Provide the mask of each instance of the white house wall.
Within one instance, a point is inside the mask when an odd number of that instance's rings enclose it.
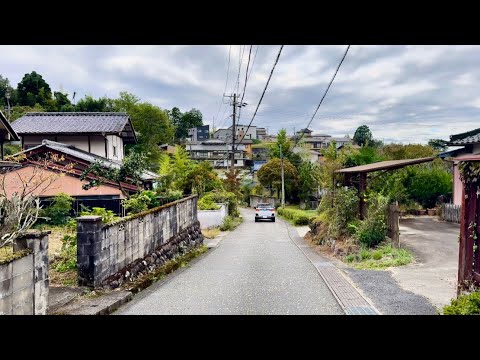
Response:
[[[123,161],[124,156],[123,143],[123,139],[116,135],[107,135],[107,140],[108,144],[107,149],[107,158],[112,160]],[[114,145],[117,149],[117,153],[116,156],[114,154]]]

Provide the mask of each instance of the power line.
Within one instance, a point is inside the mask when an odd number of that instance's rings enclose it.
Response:
[[[257,46],[254,56],[252,63],[251,69],[249,74],[248,75],[248,79],[249,79],[251,74],[253,70],[253,66],[255,62],[258,50],[260,46],[261,45],[257,45]]]
[[[248,79],[248,71],[250,63],[252,49],[253,45],[250,45],[250,47],[247,65],[245,73],[245,80],[241,99],[240,104],[237,121],[237,125],[239,124],[240,120],[242,106],[244,97]]]
[[[232,45],[230,45],[229,50],[228,60],[227,71],[225,86],[225,88],[223,94],[227,91],[226,90],[228,83],[229,73],[230,65],[231,53],[231,49]],[[220,112],[221,107],[223,103],[223,96],[220,102],[216,117],[214,118],[218,118],[218,116]]]
[[[295,147],[298,143],[303,137],[305,133],[305,131],[311,124],[317,112],[329,90],[329,89],[333,82],[348,52],[351,45],[348,45],[348,46],[336,70],[330,82],[315,111],[312,117],[307,125],[302,131],[302,133],[299,139],[296,139],[295,143]]]
[[[252,118],[248,126],[246,131],[243,134],[242,138],[239,143],[241,143],[242,142],[252,123],[258,110],[264,96],[267,89],[272,76],[275,68],[277,64],[282,51],[284,45],[281,45],[277,56],[274,64],[272,68],[271,72],[264,89]],[[238,143],[237,146],[238,148]]]
[[[237,77],[237,85],[235,89],[234,93],[238,92],[239,88],[239,83],[240,79],[241,69],[243,61],[243,58],[245,49],[245,45],[244,44],[242,49],[242,45],[240,45],[240,47],[242,50],[239,49],[239,67]]]

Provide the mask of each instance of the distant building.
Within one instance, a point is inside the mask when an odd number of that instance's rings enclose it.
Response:
[[[242,125],[240,124],[236,126],[236,136],[235,140],[238,141],[242,139],[247,140],[252,140],[257,139],[257,126],[252,126],[248,127],[248,125]],[[228,127],[230,128],[224,129],[218,129],[214,134],[214,139],[216,139],[224,141],[231,142],[232,138],[232,126]]]
[[[267,133],[266,128],[263,128],[257,127],[256,132],[256,136],[258,140],[263,140],[267,135]]]
[[[189,141],[199,141],[208,140],[209,138],[209,125],[204,125],[196,127],[188,129],[188,133]]]
[[[186,143],[186,151],[188,152],[191,159],[199,161],[208,161],[215,167],[226,167],[230,166],[231,144],[221,140],[213,139],[209,140]],[[247,148],[249,144],[242,144],[244,143],[236,145],[235,156],[235,160],[234,167],[245,167],[245,162],[248,158]]]

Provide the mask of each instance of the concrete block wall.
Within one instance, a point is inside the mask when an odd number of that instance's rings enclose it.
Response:
[[[197,196],[191,196],[133,216],[128,217],[109,225],[102,225],[100,216],[85,216],[77,219],[77,261],[79,284],[84,286],[97,287],[101,286],[108,277],[125,269],[128,265],[147,256],[187,231],[191,231],[191,227],[198,223],[197,216]]]
[[[48,308],[48,286],[49,282],[48,273],[48,232],[42,232],[34,230],[24,235],[16,240],[14,247],[14,252],[30,249],[31,253],[19,259],[14,260],[6,264],[0,265],[0,315],[46,315]]]
[[[217,210],[198,210],[198,219],[200,223],[201,228],[204,229],[212,227],[219,226],[222,224],[223,220],[228,214],[228,204],[216,204],[222,207]]]

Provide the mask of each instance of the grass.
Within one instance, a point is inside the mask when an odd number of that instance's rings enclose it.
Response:
[[[213,228],[203,229],[202,228],[202,233],[204,237],[208,239],[212,239],[219,235],[221,232],[219,228],[220,227],[211,227]]]
[[[243,218],[241,217],[236,217],[226,216],[224,219],[222,225],[218,228],[222,231],[232,231],[239,225],[243,222]]]
[[[355,254],[350,254],[345,257],[345,261],[353,265],[356,269],[367,270],[379,270],[395,266],[400,266],[408,264],[413,261],[413,256],[407,249],[394,247],[391,243],[384,243],[374,248],[370,249],[364,248],[360,248],[359,252]]]

